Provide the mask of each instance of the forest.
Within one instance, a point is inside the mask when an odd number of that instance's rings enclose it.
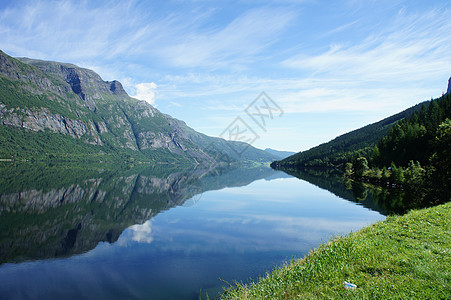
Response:
[[[292,156],[284,160],[275,162],[270,165],[275,169],[294,168],[308,168],[331,169],[342,171],[347,178],[367,182],[400,190],[413,197],[423,206],[445,203],[450,200],[451,185],[450,181],[451,173],[451,94],[445,94],[439,98],[419,104],[399,114],[337,138],[327,143]],[[374,140],[375,135],[379,140]]]
[[[364,156],[357,152],[352,161],[347,162],[345,168],[345,176],[384,185],[390,185],[404,190],[411,195],[427,204],[433,204],[444,203],[450,200],[451,182],[451,95],[447,94],[437,99],[433,100],[411,116],[400,121],[391,128],[387,136],[383,137],[373,149],[369,155]]]

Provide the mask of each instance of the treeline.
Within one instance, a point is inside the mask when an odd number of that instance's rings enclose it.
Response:
[[[400,121],[392,127],[387,135],[379,141],[377,145],[373,147],[371,153],[356,152],[353,159],[347,162],[345,166],[345,175],[350,178],[361,180],[404,190],[409,195],[421,200],[427,204],[443,203],[450,200],[451,189],[451,96],[448,94],[432,101],[410,116]]]

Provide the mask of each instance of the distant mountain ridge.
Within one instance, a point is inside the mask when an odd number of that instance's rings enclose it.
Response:
[[[290,156],[296,154],[296,152],[286,151],[281,151],[269,148],[266,148],[265,151],[272,154],[277,157],[282,159]]]
[[[72,64],[38,60],[27,58],[13,58],[0,51],[0,141],[2,145],[0,152],[0,158],[12,157],[26,159],[32,158],[41,159],[51,158],[66,159],[115,157],[122,159],[132,159],[149,160],[155,162],[178,162],[213,165],[219,162],[255,161],[268,162],[278,158],[271,154],[242,142],[235,142],[207,136],[192,129],[183,122],[161,112],[145,101],[129,97],[119,81],[104,81],[94,71],[78,67]]]

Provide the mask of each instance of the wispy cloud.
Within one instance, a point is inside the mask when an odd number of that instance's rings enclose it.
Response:
[[[357,81],[367,81],[388,82],[393,81],[397,83],[404,82],[421,81],[431,76],[435,78],[449,74],[451,63],[449,56],[451,49],[451,23],[449,19],[449,10],[432,10],[426,13],[409,15],[402,10],[393,20],[388,21],[385,27],[368,35],[362,42],[353,44],[349,46],[333,44],[328,51],[315,55],[309,55],[301,54],[283,61],[283,65],[287,67],[296,68],[313,72],[314,76],[326,76],[333,78],[351,79]]]
[[[177,67],[204,67],[211,69],[219,66],[244,65],[254,58],[266,47],[275,42],[278,34],[294,19],[295,15],[292,11],[281,9],[257,8],[244,11],[223,24],[208,25],[212,9],[198,10],[174,10],[168,14],[164,14],[160,3],[141,5],[133,1],[106,1],[96,5],[89,1],[74,2],[70,1],[47,1],[40,0],[27,3],[25,7],[17,5],[0,12],[0,28],[2,47],[8,51],[34,57],[53,59],[64,59],[74,62],[98,59],[107,60],[129,57],[154,60],[155,65],[162,62]]]
[[[187,33],[182,31],[179,35],[179,40],[174,43],[162,48],[159,52],[159,54],[166,57],[173,65],[183,67],[203,67],[207,66],[210,68],[222,67],[225,65],[236,64],[245,65],[254,60],[256,56],[266,47],[276,41],[277,36],[295,16],[294,12],[278,9],[253,9],[243,13],[224,27],[216,29],[199,31]]]
[[[259,91],[267,91],[288,113],[358,111],[363,112],[386,111],[393,113],[424,100],[439,96],[446,87],[446,81],[450,74],[451,64],[449,57],[451,50],[451,23],[448,9],[433,9],[420,13],[408,13],[404,8],[387,20],[385,26],[375,31],[369,31],[362,41],[351,43],[344,39],[342,43],[330,43],[330,49],[322,53],[310,55],[300,54],[279,62],[284,68],[299,70],[301,77],[296,76],[272,78],[261,76],[246,76],[198,74],[186,76],[165,77],[172,89],[164,90],[162,94],[172,97],[201,97],[221,95],[221,103],[207,104],[204,109],[231,110],[239,110],[241,106],[246,105]],[[345,31],[359,24],[359,19],[338,27],[337,31]],[[187,82],[196,88],[187,89]],[[236,97],[235,93],[240,93],[241,97]],[[230,99],[226,104],[223,99]]]
[[[101,6],[96,6],[87,1],[74,2],[70,1],[32,1],[24,5],[13,6],[0,13],[0,31],[2,35],[2,44],[7,50],[26,55],[44,58],[58,59],[62,58],[73,61],[85,60],[102,57],[112,57],[129,51],[144,34],[150,35],[148,27],[137,21],[139,14],[130,1],[116,2],[109,2]]]

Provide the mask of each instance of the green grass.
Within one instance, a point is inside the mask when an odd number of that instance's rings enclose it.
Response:
[[[336,238],[314,250],[303,259],[293,261],[284,267],[275,270],[259,280],[246,286],[238,283],[226,290],[222,297],[224,299],[451,299],[451,202],[442,205],[425,209],[412,211],[403,216],[392,216],[383,221],[346,236]],[[356,284],[357,290],[344,290],[344,281]]]

